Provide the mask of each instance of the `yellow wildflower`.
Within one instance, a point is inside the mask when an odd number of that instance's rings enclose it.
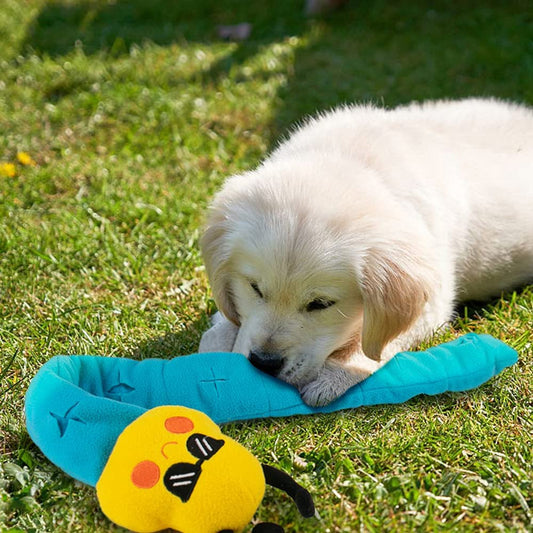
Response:
[[[24,152],[18,152],[17,155],[17,159],[22,165],[27,166],[34,166],[37,164],[36,163],[28,153]]]
[[[0,162],[0,176],[7,177],[14,177],[16,173],[16,169],[14,164],[5,162]]]

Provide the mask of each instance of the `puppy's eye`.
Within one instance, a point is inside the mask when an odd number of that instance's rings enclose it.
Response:
[[[330,307],[334,305],[335,303],[334,301],[321,298],[317,298],[307,304],[305,309],[308,312],[323,310]]]
[[[263,294],[256,283],[254,282],[250,282],[250,285],[256,294],[261,298],[263,298]]]

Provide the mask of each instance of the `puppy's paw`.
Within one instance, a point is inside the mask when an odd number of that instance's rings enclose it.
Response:
[[[326,363],[315,380],[303,386],[300,390],[301,397],[306,404],[313,407],[318,407],[326,405],[337,399],[349,389],[369,375],[364,373],[355,375],[347,371],[340,366],[332,363]]]
[[[202,334],[198,351],[199,353],[212,352],[232,352],[239,328],[225,318],[225,317],[218,312],[212,317],[212,327]]]

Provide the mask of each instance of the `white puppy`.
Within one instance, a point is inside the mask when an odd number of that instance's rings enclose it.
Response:
[[[329,403],[389,360],[397,352],[411,348],[449,321],[458,299],[483,299],[533,279],[533,111],[527,108],[491,100],[469,100],[405,106],[391,111],[368,106],[346,107],[321,116],[303,125],[255,170],[230,178],[214,199],[201,245],[216,303],[224,316],[202,339],[200,350],[236,351],[247,355],[255,366],[298,387],[305,402],[314,406]]]

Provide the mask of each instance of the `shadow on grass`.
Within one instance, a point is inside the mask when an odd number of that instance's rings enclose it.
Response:
[[[224,56],[203,78],[208,84],[226,75],[232,66],[244,63],[247,59],[256,55],[261,47],[280,40],[287,35],[300,35],[307,24],[297,0],[282,2],[267,0],[259,3],[236,0],[149,0],[81,0],[76,3],[66,0],[46,3],[28,32],[25,45],[39,54],[55,57],[66,55],[79,46],[88,55],[102,52],[117,57],[129,53],[132,47],[152,43],[163,46],[179,43],[183,45],[208,45],[225,42],[217,36],[217,26],[247,22],[253,25],[252,36],[248,41],[237,44],[229,56]]]
[[[39,53],[58,56],[68,53],[78,43],[82,43],[85,54],[92,54],[102,50],[117,54],[128,53],[131,45],[140,45],[148,41],[162,46],[174,43],[210,43],[218,41],[216,26],[248,22],[253,24],[252,39],[242,47],[246,48],[258,42],[269,42],[302,32],[305,22],[298,0],[290,0],[283,2],[268,0],[261,2],[243,2],[239,0],[114,0],[81,0],[77,2],[56,0],[45,4],[28,33],[26,43]]]
[[[389,107],[414,100],[462,98],[472,96],[492,96],[498,98],[533,102],[533,45],[530,37],[531,17],[523,0],[504,2],[492,0],[461,3],[438,0],[429,4],[420,0],[389,2],[378,0],[359,0],[315,26],[315,37],[308,46],[299,50],[290,81],[279,93],[280,106],[276,118],[275,130],[282,131],[303,116],[344,103],[371,102]]]
[[[505,313],[505,306],[511,302],[515,301],[523,296],[527,297],[533,290],[533,278],[532,282],[524,284],[515,288],[504,291],[498,296],[495,296],[486,301],[474,300],[469,300],[458,303],[454,310],[457,322],[463,328],[467,327],[469,321],[473,324],[480,320],[484,319],[488,315],[496,315],[500,313]]]
[[[298,48],[288,83],[280,89],[276,112],[273,119],[271,144],[290,125],[304,116],[345,102],[366,101],[393,105],[413,100],[487,95],[516,100],[533,101],[533,47],[529,32],[531,17],[527,0],[474,0],[465,4],[438,0],[429,4],[420,0],[400,0],[396,2],[381,0],[359,0],[350,2],[344,9],[318,20],[307,20],[303,14],[303,0],[244,2],[240,0],[81,0],[77,2],[56,0],[45,4],[28,33],[25,44],[38,53],[55,57],[70,53],[79,42],[86,55],[102,52],[118,56],[129,53],[132,46],[150,42],[163,46],[174,43],[211,45],[220,42],[216,31],[217,25],[250,22],[253,26],[251,38],[239,44],[202,76],[203,84],[216,83],[235,66],[258,54],[261,48],[289,36],[308,36],[308,45]]]

